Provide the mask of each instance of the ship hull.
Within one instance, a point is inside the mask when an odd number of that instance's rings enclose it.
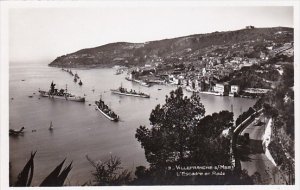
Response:
[[[98,111],[101,113],[107,118],[112,121],[113,121],[117,122],[118,120],[118,118],[113,118],[109,116],[99,108],[97,104],[95,104]]]
[[[85,102],[85,98],[83,97],[67,96],[65,96],[51,95],[47,92],[43,91],[38,91],[40,92],[40,96],[45,97],[53,98],[54,100],[54,98],[57,99],[62,99],[71,101],[80,102]]]
[[[141,95],[137,94],[123,93],[116,90],[111,90],[112,93],[120,95],[129,96],[137,97],[146,98],[150,98],[150,96],[148,95]]]

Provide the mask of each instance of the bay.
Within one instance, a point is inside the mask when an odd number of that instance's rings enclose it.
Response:
[[[14,130],[25,126],[25,132],[23,136],[15,137],[9,137],[9,159],[11,166],[12,181],[15,181],[18,174],[22,169],[30,156],[30,151],[37,151],[35,159],[35,170],[32,185],[37,187],[42,181],[63,159],[67,158],[66,163],[73,161],[73,167],[65,183],[67,185],[80,185],[92,179],[93,168],[86,159],[86,154],[92,159],[98,161],[108,159],[111,155],[120,157],[124,168],[134,171],[135,167],[141,165],[148,166],[143,149],[135,137],[135,131],[141,125],[149,126],[149,115],[157,104],[163,104],[170,91],[177,88],[174,86],[156,85],[149,88],[125,80],[126,74],[115,75],[115,70],[111,68],[77,69],[72,69],[73,73],[77,73],[84,84],[80,86],[73,81],[73,77],[59,68],[48,67],[46,63],[12,63],[9,68],[9,128]],[[223,110],[230,110],[232,105],[235,119],[250,107],[254,105],[256,100],[252,99],[225,97],[201,94],[201,98],[206,110],[206,115]],[[38,89],[48,90],[52,81],[57,84],[56,88],[65,88],[67,84],[68,91],[74,94],[86,97],[86,102],[82,103],[55,99],[44,98],[39,96]],[[99,112],[95,110],[94,101],[101,97],[120,117],[121,122],[111,122]],[[114,95],[109,90],[121,86],[150,94],[151,99],[138,98]],[[52,132],[48,130],[51,120],[54,128]],[[192,94],[184,91],[187,96]]]

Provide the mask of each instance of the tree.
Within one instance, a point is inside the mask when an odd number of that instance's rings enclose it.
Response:
[[[123,170],[123,168],[119,165],[121,165],[121,161],[119,157],[113,156],[112,156],[107,160],[103,162],[96,162],[92,160],[87,156],[86,157],[90,164],[97,170],[92,173],[94,177],[94,185],[100,186],[117,185],[125,185],[130,183],[131,181],[131,174],[132,173],[127,170]]]
[[[137,173],[144,181],[146,177],[155,184],[210,184],[223,184],[226,177],[209,177],[209,181],[207,177],[187,178],[189,177],[179,178],[174,175],[174,170],[168,170],[176,165],[184,166],[199,165],[215,165],[224,164],[231,165],[230,143],[231,135],[226,137],[221,134],[226,129],[232,129],[233,125],[233,113],[227,111],[223,111],[209,115],[204,117],[205,111],[204,107],[201,102],[199,96],[195,92],[190,98],[184,97],[181,87],[170,93],[167,97],[164,105],[157,105],[150,115],[150,121],[151,127],[141,126],[136,130],[136,137],[145,151],[146,160],[150,163],[150,169],[140,168]]]
[[[263,106],[264,108],[264,112],[265,116],[269,118],[273,118],[278,116],[278,110],[270,105],[271,104],[266,103],[265,102]]]
[[[150,124],[153,126],[150,130],[143,126],[137,129],[136,137],[143,147],[144,147],[147,161],[153,166],[159,168],[166,167],[169,162],[173,163],[178,162],[183,164],[185,159],[185,154],[188,149],[189,139],[193,127],[204,115],[205,111],[204,107],[200,101],[200,97],[195,93],[189,98],[183,95],[182,87],[170,92],[170,97],[166,96],[166,102],[164,106],[157,105],[150,115]]]
[[[163,106],[157,105],[150,115],[150,123],[152,126],[151,130],[141,125],[137,130],[136,137],[141,144],[145,151],[147,161],[151,164],[152,167],[159,168],[165,168],[170,163],[179,163],[184,164],[186,153],[187,152],[192,129],[204,115],[205,111],[204,107],[200,101],[200,96],[195,93],[189,98],[183,95],[182,87],[179,88],[171,92],[169,98],[167,95],[165,102],[166,102]]]
[[[265,100],[264,101],[264,96],[262,96],[262,97],[258,99],[253,107],[256,111],[260,110],[262,107]]]
[[[230,142],[231,136],[225,137],[220,134],[226,129],[232,129],[233,125],[233,113],[228,111],[221,111],[221,112],[206,116],[202,119],[200,121],[193,131],[193,135],[191,137],[191,150],[192,162],[197,164],[200,160],[202,164],[212,165],[225,164],[230,164]]]
[[[136,166],[135,175],[136,177],[133,182],[133,185],[139,185],[152,184],[152,180],[151,173],[145,166],[138,166],[137,168]]]
[[[242,113],[236,120],[236,126],[237,126],[243,122],[245,120],[256,111],[251,107],[247,110],[247,111]]]
[[[283,82],[286,87],[290,87],[294,86],[294,68],[293,64],[287,64],[289,65],[285,65],[284,68],[283,77],[282,75],[283,79]]]

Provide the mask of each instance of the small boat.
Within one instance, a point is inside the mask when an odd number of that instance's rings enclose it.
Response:
[[[76,72],[74,76],[74,77],[78,79],[80,78],[78,74]]]
[[[131,78],[127,77],[124,78],[129,81],[133,81]]]
[[[115,74],[115,75],[119,75],[123,73],[124,72],[120,69],[118,69]]]
[[[62,68],[61,70],[67,72],[71,75],[74,76],[74,75],[71,69],[66,69]]]
[[[85,102],[85,97],[83,97],[72,95],[72,94],[67,92],[67,87],[66,85],[66,89],[61,89],[59,90],[55,88],[56,83],[55,85],[52,81],[50,88],[50,90],[48,92],[46,91],[39,90],[40,96],[45,97],[60,99],[63,99],[72,101],[81,102]]]
[[[139,84],[146,87],[150,87],[151,85],[149,83],[142,81],[140,81]]]
[[[104,102],[100,97],[100,100],[99,101],[95,101],[96,109],[101,113],[107,118],[112,121],[116,121],[115,122],[119,121],[119,116],[112,111]]]
[[[16,136],[23,135],[24,131],[25,128],[23,127],[19,130],[9,129],[9,135]]]
[[[51,130],[52,132],[53,128],[52,120],[49,127],[50,132]]]
[[[122,84],[121,87],[120,87],[117,89],[111,89],[111,92],[115,94],[128,96],[139,97],[146,98],[150,98],[150,95],[146,94],[142,92],[136,92],[136,91],[131,89],[129,92],[127,89],[126,89],[122,87]]]
[[[83,84],[81,80],[80,81],[78,84],[81,86]]]

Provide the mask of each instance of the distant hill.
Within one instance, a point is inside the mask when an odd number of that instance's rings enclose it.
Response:
[[[86,67],[107,66],[122,65],[129,66],[144,65],[144,64],[159,60],[182,59],[188,60],[189,59],[194,60],[210,51],[212,47],[216,47],[221,46],[230,47],[234,44],[240,44],[244,43],[266,45],[271,43],[269,42],[281,43],[293,41],[293,28],[279,27],[272,28],[259,28],[243,29],[234,31],[216,32],[205,34],[198,34],[170,39],[166,39],[155,41],[151,41],[143,43],[116,42],[92,48],[83,49],[76,52],[58,57],[48,65],[50,66],[63,67]],[[224,48],[226,52],[228,49]]]

